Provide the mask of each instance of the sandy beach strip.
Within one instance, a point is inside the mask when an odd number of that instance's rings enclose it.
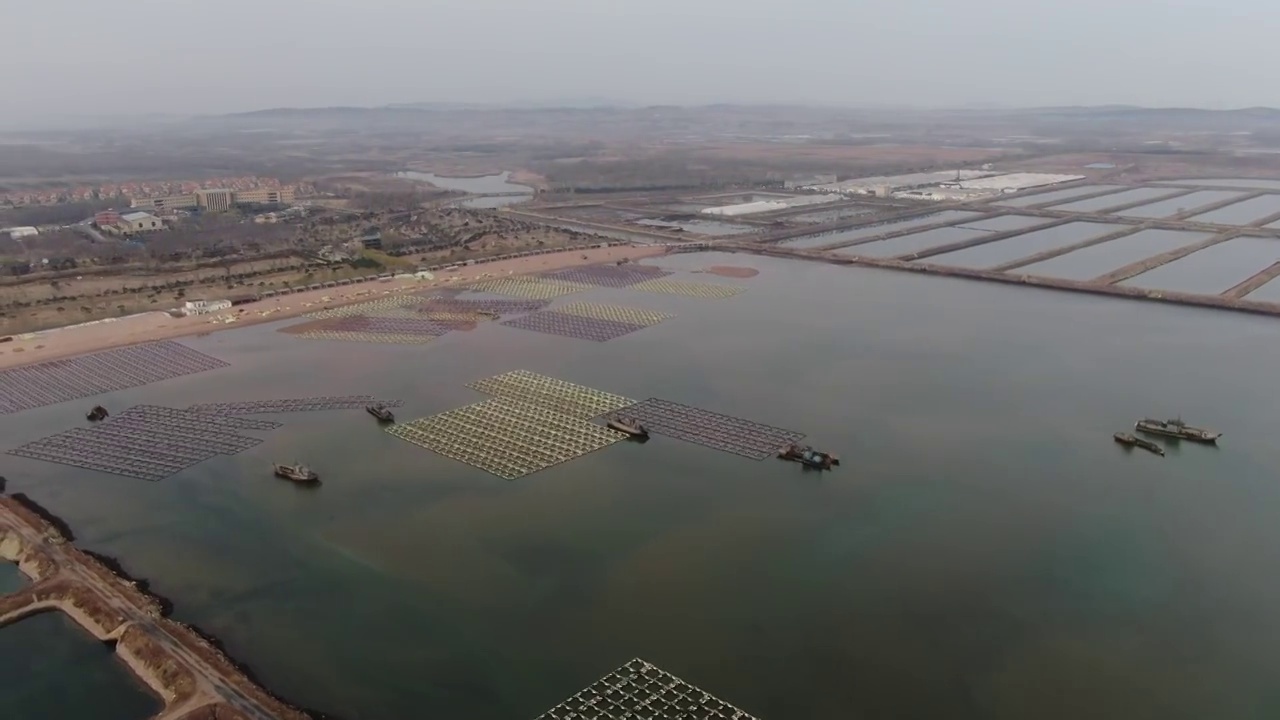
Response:
[[[294,317],[328,308],[366,301],[392,293],[452,287],[488,278],[527,274],[626,259],[633,260],[663,255],[667,249],[661,246],[616,246],[601,248],[575,249],[460,267],[455,271],[436,272],[434,280],[397,279],[315,290],[266,299],[243,306],[244,313],[238,312],[239,308],[211,314],[176,318],[161,312],[146,313],[90,325],[43,331],[0,344],[0,370],[145,342],[202,334]],[[235,322],[221,322],[216,319],[234,316]]]

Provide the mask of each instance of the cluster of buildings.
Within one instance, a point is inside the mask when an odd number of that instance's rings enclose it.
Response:
[[[13,240],[19,240],[25,237],[35,236],[39,234],[38,228],[31,226],[15,226],[17,227],[0,228],[0,235],[7,235]]]
[[[92,223],[102,231],[110,234],[129,236],[164,230],[166,226],[160,214],[171,215],[179,211],[196,210],[211,212],[224,212],[240,206],[274,204],[291,204],[294,200],[294,191],[289,188],[255,188],[238,190],[226,188],[199,189],[187,194],[133,199],[131,203],[132,211],[107,210],[96,213]],[[260,216],[254,220],[261,222],[272,222],[293,217],[293,213],[287,210],[269,217]]]
[[[132,212],[121,212],[113,210],[97,212],[93,219],[93,224],[105,233],[116,235],[134,235],[163,230],[165,226],[162,219],[152,214],[138,211]]]
[[[796,178],[784,181],[784,189],[793,190],[811,186],[833,184],[837,182],[838,178],[836,174],[827,174]]]
[[[140,198],[134,198],[130,205],[135,208],[160,211],[197,209],[213,212],[226,211],[240,205],[292,204],[296,195],[292,188],[256,188],[239,190],[227,188],[201,189],[186,194]]]
[[[226,299],[218,300],[202,300],[186,301],[182,307],[177,309],[178,314],[185,316],[207,314],[224,310],[232,307],[233,301]]]
[[[246,191],[264,189],[281,189],[282,185],[277,179],[252,176],[218,178],[201,181],[131,181],[53,189],[14,191],[0,194],[0,204],[16,206],[41,205],[98,200],[106,198],[138,198],[188,195],[203,189],[229,189],[233,191]],[[314,191],[310,186],[299,186],[296,190],[304,193]]]
[[[977,200],[993,196],[1084,179],[1084,175],[1075,175],[1040,173],[1001,173],[994,171],[989,164],[981,170],[963,170],[915,173],[902,175],[861,178],[826,184],[805,186],[805,190],[846,195],[868,195],[906,199],[941,201]]]
[[[723,217],[732,217],[784,210],[799,207],[824,204],[844,199],[841,194],[819,194],[817,195],[805,195],[793,197],[783,196],[768,199],[722,206],[709,207],[700,210],[699,214]]]

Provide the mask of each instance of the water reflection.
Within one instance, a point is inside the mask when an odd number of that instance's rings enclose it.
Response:
[[[115,655],[112,648],[95,640],[59,612],[46,612],[0,629],[0,717],[7,720],[92,718],[96,720],[145,720],[161,708],[161,702],[144,687]]]
[[[1280,484],[1274,483],[1280,406],[1266,393],[1280,346],[1273,319],[925,276],[726,254],[687,254],[658,259],[679,280],[741,284],[749,289],[730,299],[702,300],[623,289],[589,290],[560,301],[609,303],[669,313],[670,320],[609,343],[573,341],[489,323],[414,348],[303,340],[257,325],[183,341],[232,363],[231,368],[110,394],[109,407],[355,393],[405,399],[397,415],[409,420],[483,399],[464,383],[519,367],[636,398],[661,397],[808,433],[807,441],[844,457],[840,470],[819,475],[777,460],[755,462],[659,436],[644,445],[622,443],[517,481],[505,482],[382,433],[362,411],[291,414],[254,449],[211,461],[156,484],[6,457],[14,487],[68,519],[83,546],[114,555],[176,603],[176,616],[215,632],[275,690],[310,706],[366,720],[437,717],[492,720],[533,717],[630,657],[643,656],[764,718],[922,717],[927,718],[1233,717],[1271,701],[1280,657],[1280,576],[1272,572],[1280,545]],[[1228,432],[1220,453],[1184,446],[1176,458],[1125,455],[1110,438],[1141,415],[1179,415]],[[83,422],[79,403],[0,417],[0,431],[13,445]],[[298,457],[323,473],[326,485],[310,494],[270,477],[269,462]],[[713,265],[751,265],[761,275],[736,281],[687,272]],[[20,691],[0,675],[0,693]]]
[[[0,559],[0,595],[16,592],[27,584],[27,578],[18,567],[17,564]]]
[[[416,171],[404,171],[396,174],[400,177],[427,182],[444,189],[461,191],[474,194],[486,194],[515,192],[533,194],[535,189],[530,186],[509,182],[511,174],[508,170],[498,174],[476,177],[451,177]]]

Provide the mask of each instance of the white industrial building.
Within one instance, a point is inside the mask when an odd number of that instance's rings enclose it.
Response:
[[[932,201],[939,202],[956,202],[973,201],[991,197],[996,194],[993,190],[973,189],[956,187],[936,186],[902,191],[893,193],[892,197],[899,199]]]
[[[831,203],[842,199],[841,195],[825,194],[823,195],[806,195],[794,197],[705,208],[700,210],[699,214],[727,217],[739,216],[784,210],[799,207]]]
[[[937,201],[963,201],[980,200],[987,197],[1084,179],[1081,175],[1038,173],[997,173],[987,164],[983,170],[963,170],[916,173],[893,176],[858,178],[827,185],[813,186],[806,189],[850,195],[872,195],[905,199]]]
[[[960,181],[957,186],[964,189],[983,190],[990,190],[1002,193],[1015,192],[1022,190],[1047,186],[1084,179],[1084,175],[1053,174],[1045,173],[1011,173]]]
[[[164,229],[163,221],[155,215],[143,212],[121,213],[121,220],[118,226],[121,232],[128,234],[156,231]]]
[[[32,226],[20,226],[2,229],[0,233],[8,234],[12,240],[17,240],[26,237],[35,236],[39,234],[37,228]]]
[[[193,301],[186,301],[180,311],[183,315],[198,315],[210,313],[231,308],[232,304],[230,300],[195,300]]]
[[[855,194],[887,196],[897,191],[940,185],[950,182],[958,182],[986,177],[997,174],[993,171],[953,170],[899,175],[858,178],[830,184],[810,186],[804,189],[845,194]]]
[[[784,189],[791,190],[807,187],[836,183],[838,179],[837,175],[833,174],[828,174],[824,175],[816,175],[805,178],[796,178],[784,181]]]

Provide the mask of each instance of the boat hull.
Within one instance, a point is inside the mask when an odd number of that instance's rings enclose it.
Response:
[[[1163,448],[1153,442],[1125,433],[1115,433],[1113,436],[1116,442],[1128,447],[1137,447],[1143,449],[1160,456],[1164,456],[1165,453]]]
[[[807,452],[799,452],[789,449],[779,453],[779,458],[799,463],[809,468],[819,470],[830,470],[839,463],[838,458],[829,454],[813,451]]]
[[[315,484],[319,483],[319,475],[313,472],[304,475],[287,468],[276,466],[274,469],[275,476],[298,484]]]
[[[636,428],[629,425],[612,420],[608,420],[606,424],[608,428],[627,434],[630,438],[641,439],[647,439],[649,435],[648,431],[641,428]]]
[[[1146,424],[1140,422],[1135,425],[1135,430],[1140,432],[1207,444],[1215,444],[1222,434],[1208,431],[1190,432],[1185,429],[1178,429]]]

